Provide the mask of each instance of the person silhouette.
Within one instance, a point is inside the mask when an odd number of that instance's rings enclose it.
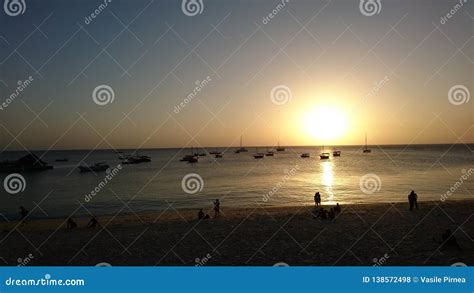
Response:
[[[67,221],[67,229],[73,229],[77,227],[77,223],[71,218],[69,217]]]
[[[205,215],[202,209],[200,209],[198,213],[198,218],[199,220],[204,219]]]
[[[319,192],[316,192],[314,196],[314,199],[316,207],[319,207],[321,204],[321,196]]]
[[[96,226],[100,226],[99,222],[98,221],[94,215],[88,223],[87,227],[91,228],[95,228]]]
[[[336,214],[337,214],[341,212],[341,207],[338,202],[334,208],[335,215]]]
[[[451,230],[449,229],[447,229],[442,235],[441,239],[442,243],[442,249],[446,249],[452,247],[459,249],[457,250],[462,250]]]
[[[214,217],[216,218],[220,216],[220,203],[219,199],[216,199],[214,202]]]
[[[409,210],[412,211],[415,206],[418,211],[417,197],[418,198],[416,193],[415,193],[413,189],[410,194],[408,196],[409,206]]]
[[[29,212],[25,207],[21,206],[19,207],[20,211],[19,213],[20,215],[20,220],[22,224],[25,224],[26,223],[26,219],[29,213]]]

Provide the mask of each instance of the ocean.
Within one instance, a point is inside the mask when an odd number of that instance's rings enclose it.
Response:
[[[171,211],[182,208],[202,208],[210,212],[213,200],[220,198],[222,212],[227,207],[260,207],[314,205],[313,195],[318,190],[321,194],[323,204],[374,203],[406,201],[409,192],[414,189],[420,201],[474,199],[474,145],[404,145],[372,147],[372,153],[362,153],[362,146],[343,146],[336,148],[342,152],[340,157],[331,157],[327,160],[319,160],[320,147],[287,147],[285,152],[275,152],[274,156],[254,160],[255,148],[248,148],[248,153],[234,154],[235,148],[218,148],[224,152],[222,159],[209,155],[200,158],[198,163],[180,162],[181,157],[190,153],[190,149],[149,149],[140,151],[140,155],[151,156],[152,162],[129,165],[120,165],[119,154],[112,150],[32,152],[53,166],[53,170],[21,174],[25,181],[18,181],[20,186],[8,186],[7,174],[0,174],[2,184],[0,202],[0,218],[7,220],[17,217],[19,205],[31,210],[31,217],[62,217],[94,214],[99,215],[148,211]],[[107,172],[91,173],[80,173],[77,167],[83,161],[89,163],[104,161],[111,166]],[[2,152],[0,160],[19,158],[27,152]],[[300,158],[301,153],[311,153],[311,158]],[[55,162],[62,158],[68,158],[68,162]],[[259,152],[265,152],[266,148],[260,147]],[[132,151],[121,150],[124,155]],[[325,151],[331,151],[335,148],[326,148]],[[214,147],[206,151],[215,151]]]

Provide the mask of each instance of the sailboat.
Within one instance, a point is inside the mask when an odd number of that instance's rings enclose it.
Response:
[[[242,152],[248,152],[248,150],[243,147],[242,144],[242,136],[241,134],[240,143],[240,148],[235,151],[236,154],[238,154]]]
[[[280,146],[279,142],[278,140],[278,145],[276,149],[277,152],[280,152],[285,151],[285,148]]]
[[[265,152],[265,156],[274,156],[274,151],[270,150],[267,149],[266,154]]]
[[[330,155],[330,153],[326,152],[324,152],[324,146],[322,147],[323,151],[320,155],[320,159],[329,159]]]
[[[372,150],[368,149],[367,142],[367,134],[366,132],[365,139],[365,150],[364,148],[363,153],[370,153],[371,151]]]
[[[187,155],[186,155],[181,159],[179,160],[183,162],[193,163],[197,163],[198,161],[198,155],[197,157],[194,153],[194,149],[192,146],[191,150],[191,154]]]
[[[260,153],[258,152],[258,148],[256,148],[256,154],[254,156],[255,159],[260,159],[264,158],[265,154],[264,153]]]

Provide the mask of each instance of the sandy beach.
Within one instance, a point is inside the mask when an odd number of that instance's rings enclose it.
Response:
[[[474,200],[438,202],[420,202],[420,209],[410,212],[406,203],[345,205],[335,220],[314,219],[312,215],[313,206],[288,207],[283,208],[229,209],[222,205],[221,217],[198,221],[196,210],[169,210],[161,212],[98,217],[101,228],[86,228],[89,217],[76,218],[79,228],[66,230],[65,219],[32,219],[23,225],[13,222],[0,224],[0,261],[7,265],[95,265],[99,263],[107,263],[114,266],[129,265],[192,265],[236,265],[269,266],[280,263],[296,266],[325,265],[439,265],[444,266],[459,262],[469,265],[474,264],[474,228],[472,215]],[[441,235],[448,227],[452,230],[462,249],[441,249],[440,241]]]

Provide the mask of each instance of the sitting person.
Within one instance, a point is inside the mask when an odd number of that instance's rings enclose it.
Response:
[[[334,208],[331,208],[329,212],[328,211],[328,215],[329,219],[333,220],[335,217],[335,212]]]
[[[327,219],[328,213],[326,209],[322,208],[321,208],[319,212],[319,217],[324,220],[325,219]]]
[[[67,229],[73,229],[77,227],[77,223],[71,218],[69,217],[67,221]]]
[[[100,226],[98,221],[94,215],[89,222],[87,226],[87,227],[91,228],[95,228],[96,226]]]
[[[208,219],[210,218],[209,214],[205,214],[201,208],[200,211],[198,213],[198,218],[199,220],[204,219]]]
[[[451,230],[449,229],[448,229],[442,234],[441,238],[442,244],[442,249],[452,248],[456,248],[460,250],[461,248]]]

